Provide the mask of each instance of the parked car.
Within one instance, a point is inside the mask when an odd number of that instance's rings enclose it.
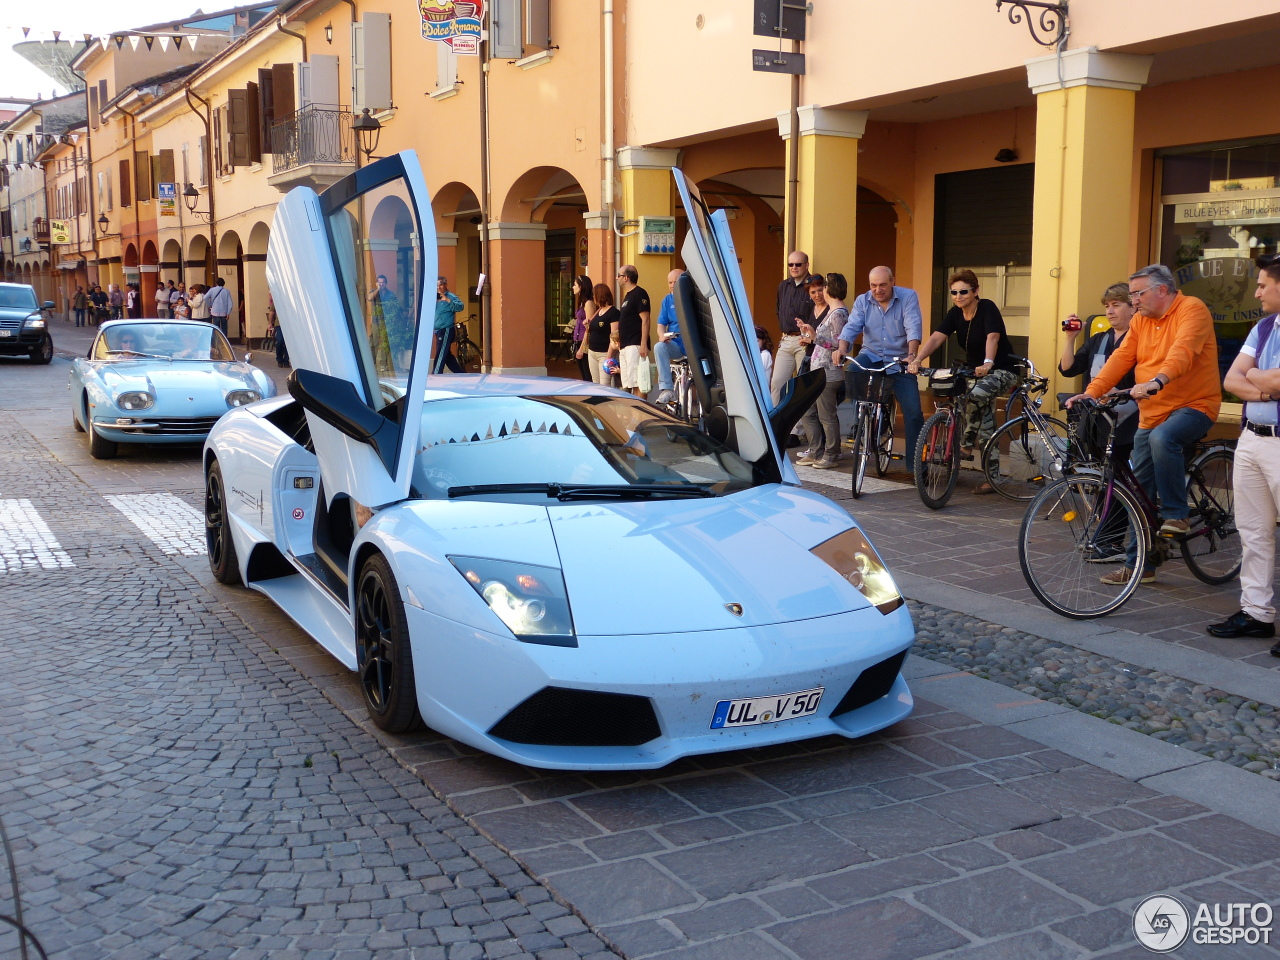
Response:
[[[0,283],[0,356],[27,356],[36,364],[50,364],[54,354],[53,340],[43,311],[55,309],[55,304],[51,301],[39,302],[33,287],[27,284]]]
[[[69,386],[73,423],[77,431],[88,432],[92,456],[101,460],[116,456],[119,443],[164,444],[201,444],[226,411],[276,394],[274,382],[248,360],[238,361],[224,335],[208,322],[119,320],[103,323],[86,357],[73,360]]]
[[[407,731],[422,723],[483,751],[533,766],[570,769],[657,768],[685,755],[754,747],[825,735],[860,737],[907,716],[913,699],[899,671],[915,633],[899,590],[867,537],[842,507],[802,487],[783,452],[784,437],[823,386],[821,371],[799,378],[776,409],[770,403],[726,217],[711,214],[694,187],[676,174],[691,226],[682,254],[690,270],[676,286],[681,327],[705,418],[703,427],[685,422],[630,394],[581,381],[495,375],[426,375],[436,272],[434,219],[415,155],[405,152],[363,168],[320,195],[299,186],[277,208],[268,251],[268,279],[295,365],[286,396],[232,410],[215,426],[205,446],[205,511],[210,565],[217,579],[262,591],[359,678],[369,716],[387,732]]]

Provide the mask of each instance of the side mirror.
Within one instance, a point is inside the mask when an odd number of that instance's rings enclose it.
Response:
[[[52,310],[56,308],[56,304],[52,301],[44,301],[42,309],[47,310]]]
[[[400,433],[397,424],[371,409],[360,397],[354,385],[348,381],[310,370],[295,369],[288,377],[287,384],[290,395],[306,410],[347,436],[373,447],[389,471],[393,471]]]
[[[243,362],[248,363],[252,363],[252,359],[253,355],[251,352],[248,352],[244,355]]]

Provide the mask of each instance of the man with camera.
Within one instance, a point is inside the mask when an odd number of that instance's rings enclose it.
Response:
[[[1223,622],[1208,626],[1207,633],[1221,638],[1274,638],[1276,611],[1273,602],[1275,567],[1275,533],[1280,504],[1280,336],[1274,329],[1280,307],[1280,255],[1272,254],[1258,258],[1258,282],[1255,295],[1268,315],[1254,326],[1223,381],[1225,389],[1245,401],[1243,427],[1234,458],[1233,487],[1236,524],[1242,543],[1241,584],[1241,610]],[[1280,642],[1271,647],[1271,654],[1280,658]]]

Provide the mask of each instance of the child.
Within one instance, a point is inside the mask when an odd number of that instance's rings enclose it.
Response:
[[[190,308],[185,297],[179,297],[173,306],[174,314],[175,319],[189,319],[190,315]]]
[[[772,358],[773,344],[770,334],[762,326],[756,325],[755,330],[758,348],[760,352],[765,371],[765,383],[771,382],[773,357]]]

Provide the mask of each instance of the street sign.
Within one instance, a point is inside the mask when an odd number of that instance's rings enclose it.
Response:
[[[50,220],[50,245],[62,245],[71,243],[70,230],[68,222],[60,220]]]
[[[160,217],[176,217],[176,198],[177,194],[176,183],[159,182],[157,186],[157,198],[159,202]]]
[[[805,41],[806,16],[809,5],[791,0],[754,0],[753,35],[796,41]]]
[[[805,75],[805,54],[755,49],[753,53],[753,70],[759,72],[770,72],[797,75]]]

